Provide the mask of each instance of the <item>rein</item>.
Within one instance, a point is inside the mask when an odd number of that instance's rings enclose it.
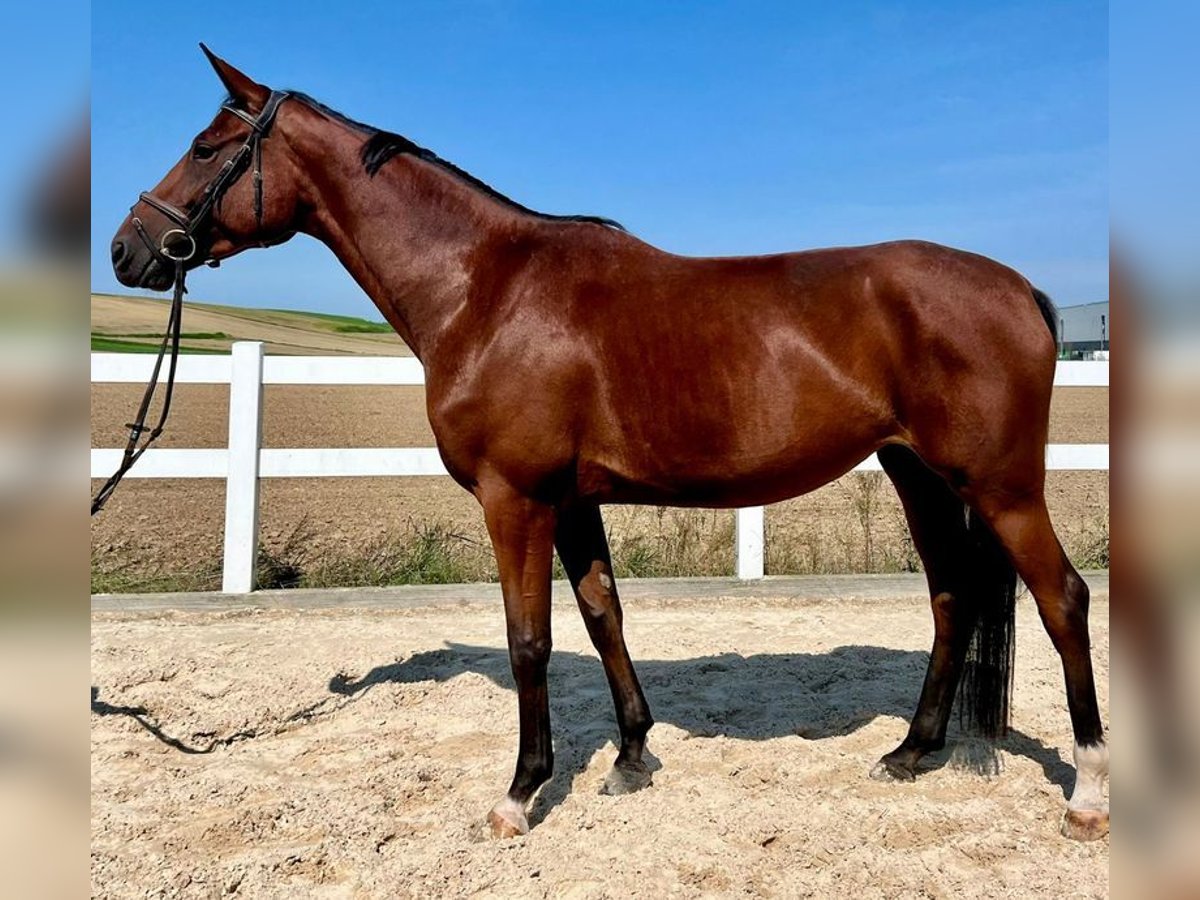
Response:
[[[91,506],[91,516],[100,511],[124,476],[146,450],[162,433],[170,408],[174,385],[180,343],[182,303],[185,286],[184,260],[178,260],[175,265],[175,285],[166,332],[161,343],[151,376],[146,388],[134,422],[126,425],[130,432],[120,465],[93,498]],[[169,347],[170,359],[162,408],[156,425],[148,431],[145,422],[154,395],[157,389],[161,366]],[[145,442],[141,440],[143,434],[148,432]]]
[[[137,215],[130,217],[136,232],[158,262],[174,271],[174,288],[166,331],[134,422],[126,424],[130,432],[119,467],[92,499],[91,516],[100,511],[124,476],[163,431],[170,408],[178,360],[187,262],[195,256],[198,248],[195,235],[208,221],[224,195],[248,168],[252,168],[256,220],[261,232],[263,212],[262,143],[273,124],[279,107],[290,95],[284,91],[273,91],[257,118],[228,104],[222,107],[247,123],[252,130],[238,151],[225,162],[190,213],[147,192],[139,194],[139,201],[155,209],[176,225],[163,233],[156,245]],[[163,362],[169,350],[170,354],[163,404],[156,424],[148,430],[146,420],[158,384]],[[218,261],[209,259],[206,263],[215,267]]]

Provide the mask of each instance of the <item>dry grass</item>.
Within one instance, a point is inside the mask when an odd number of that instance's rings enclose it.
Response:
[[[494,556],[485,538],[442,520],[410,520],[405,527],[353,546],[322,546],[311,522],[305,518],[283,537],[259,546],[258,582],[260,588],[325,588],[482,582],[498,580]],[[806,529],[773,525],[773,515],[767,518],[767,571],[771,574],[832,574],[848,572],[917,572],[922,568],[897,502],[887,495],[880,473],[857,473],[834,486],[846,496],[856,515],[818,523]],[[734,517],[729,511],[658,508],[621,509],[609,516],[608,532],[615,573],[619,578],[725,576],[734,570]],[[92,593],[219,590],[221,579],[220,551],[215,547],[185,563],[173,565],[141,555],[128,546],[114,545],[92,555]],[[1076,566],[1083,569],[1108,568],[1109,542],[1107,518],[1099,517],[1077,532],[1066,548]],[[554,577],[563,578],[561,564],[555,559]]]
[[[282,539],[259,545],[258,584],[260,588],[323,588],[485,582],[499,579],[494,557],[488,542],[445,521],[412,520],[403,528],[354,547],[321,547],[310,520],[304,519]],[[733,515],[716,511],[656,508],[650,529],[637,522],[627,533],[609,528],[615,571],[619,577],[667,577],[727,574],[733,567]],[[168,565],[147,559],[127,545],[113,545],[92,554],[92,593],[195,591],[220,590],[221,554],[215,547],[184,564]],[[560,562],[555,559],[554,577],[564,577]]]
[[[769,507],[766,516],[766,568],[769,574],[817,574],[903,572],[919,571],[921,566],[897,497],[884,475],[879,472],[854,472],[809,495]]]

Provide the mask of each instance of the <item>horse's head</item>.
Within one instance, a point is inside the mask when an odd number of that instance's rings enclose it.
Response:
[[[111,247],[114,272],[123,285],[161,290],[170,286],[178,260],[187,268],[224,259],[249,247],[275,245],[293,236],[299,209],[296,168],[282,140],[271,140],[278,108],[288,96],[257,83],[201,45],[230,96],[211,123],[195,137],[188,150],[152,191],[141,195],[116,233]]]

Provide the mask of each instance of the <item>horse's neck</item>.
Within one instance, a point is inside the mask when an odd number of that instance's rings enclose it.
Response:
[[[426,365],[447,325],[468,300],[479,247],[501,226],[504,212],[454,176],[431,164],[402,155],[388,162],[374,177],[368,175],[360,158],[364,135],[326,122],[324,127],[310,129],[298,151],[313,194],[301,230],[326,243],[416,354]]]

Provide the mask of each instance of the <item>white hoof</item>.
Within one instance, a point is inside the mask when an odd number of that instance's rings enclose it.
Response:
[[[487,818],[490,834],[493,839],[505,839],[524,835],[529,832],[529,825],[525,811],[520,804],[508,797],[506,797],[492,809]]]
[[[1074,810],[1068,809],[1063,818],[1060,828],[1060,834],[1069,839],[1079,841],[1091,841],[1098,840],[1109,834],[1109,812],[1105,810]]]
[[[1076,766],[1076,781],[1060,829],[1062,835],[1072,840],[1088,841],[1100,839],[1109,833],[1109,810],[1104,798],[1104,783],[1108,774],[1109,756],[1106,744],[1101,743],[1094,745],[1074,745],[1074,759]]]

